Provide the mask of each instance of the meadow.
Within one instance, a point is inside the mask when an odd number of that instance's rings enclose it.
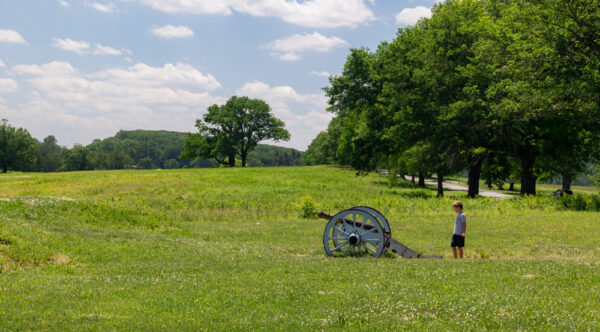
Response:
[[[397,330],[402,328],[436,330],[596,330],[600,324],[600,212],[570,210],[549,195],[499,200],[485,198],[467,199],[464,192],[447,192],[447,198],[434,198],[435,190],[416,189],[404,180],[390,187],[386,178],[373,174],[357,177],[352,170],[329,167],[282,167],[278,168],[152,170],[148,171],[104,171],[57,173],[12,173],[0,175],[0,330],[326,330]],[[424,254],[443,255],[444,259],[403,259],[390,255],[380,258],[326,257],[321,238],[326,221],[301,215],[320,209],[332,213],[357,205],[369,205],[381,211],[390,221],[393,238]],[[458,198],[463,200],[468,220],[465,260],[452,260],[449,245],[455,215],[450,204]]]

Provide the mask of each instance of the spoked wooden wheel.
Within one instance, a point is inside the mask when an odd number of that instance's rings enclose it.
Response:
[[[369,256],[378,257],[385,252],[386,244],[383,227],[374,215],[364,210],[350,209],[338,213],[328,222],[323,235],[323,242],[326,253],[330,256]]]

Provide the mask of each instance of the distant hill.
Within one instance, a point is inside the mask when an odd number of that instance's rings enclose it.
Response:
[[[220,167],[215,160],[181,160],[179,156],[183,150],[185,141],[187,137],[187,133],[168,131],[134,130],[129,131],[121,130],[113,137],[95,140],[85,148],[99,156],[97,160],[127,159],[129,165],[125,165],[121,162],[124,167],[115,167],[115,165],[94,165],[94,169],[126,168],[131,167],[146,169],[163,168],[195,168]],[[302,153],[296,149],[260,144],[248,155],[248,166],[291,166],[300,165]]]

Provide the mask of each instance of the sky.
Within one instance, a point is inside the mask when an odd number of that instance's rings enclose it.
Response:
[[[375,49],[381,42],[393,40],[399,28],[414,24],[422,17],[430,17],[434,0],[112,0],[0,0],[0,118],[7,119],[12,126],[25,128],[39,140],[54,134],[60,145],[69,147],[113,136],[120,130],[142,129],[193,132],[195,123],[211,105],[224,103],[233,95],[262,99],[270,105],[275,116],[284,121],[292,139],[276,144],[305,150],[317,133],[326,129],[333,114],[326,111],[327,100],[322,88],[328,86],[328,76],[340,74],[350,49],[364,47]]]

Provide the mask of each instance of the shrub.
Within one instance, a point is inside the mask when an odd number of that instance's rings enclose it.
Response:
[[[317,209],[316,204],[309,195],[306,195],[300,202],[297,206],[299,216],[306,219],[313,219],[317,217],[318,213]]]
[[[587,200],[585,196],[580,194],[576,194],[574,195],[564,195],[561,199],[563,205],[566,209],[579,211],[583,211],[587,209]]]

